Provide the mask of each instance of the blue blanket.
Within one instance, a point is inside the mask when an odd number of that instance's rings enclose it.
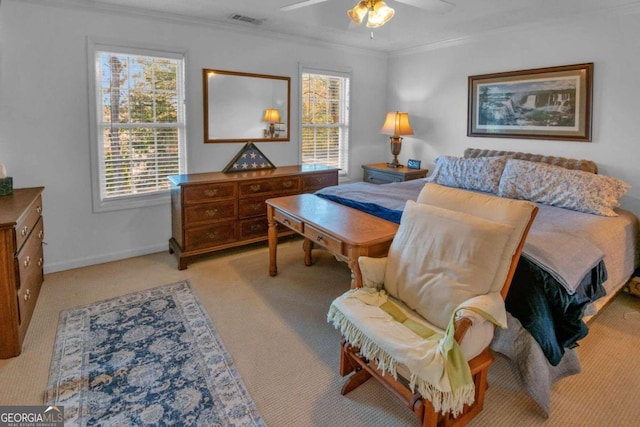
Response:
[[[521,322],[538,343],[550,363],[555,366],[559,363],[566,349],[576,347],[578,341],[587,335],[588,329],[582,318],[587,305],[606,294],[603,284],[607,278],[606,268],[602,259],[582,279],[572,295],[558,280],[556,276],[527,257],[521,257],[519,262],[505,303],[508,311]],[[399,224],[403,211],[386,208],[375,203],[358,201],[331,194],[315,193],[321,197]]]

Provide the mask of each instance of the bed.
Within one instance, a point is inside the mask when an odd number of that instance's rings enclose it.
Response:
[[[638,219],[632,213],[620,208],[618,200],[630,188],[623,182],[611,177],[599,175],[597,165],[591,161],[504,151],[470,149],[465,150],[463,158],[442,156],[437,159],[435,171],[428,178],[390,184],[376,185],[364,182],[328,187],[317,192],[318,196],[355,208],[394,222],[399,222],[406,200],[417,200],[425,181],[513,198],[533,200],[538,203],[539,212],[527,239],[506,303],[510,315],[507,329],[497,331],[491,347],[511,360],[525,390],[545,413],[549,414],[552,386],[559,379],[579,372],[581,368],[575,348],[588,331],[585,321],[599,311],[627,282],[638,265]]]

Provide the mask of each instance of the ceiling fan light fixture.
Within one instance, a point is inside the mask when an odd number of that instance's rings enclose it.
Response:
[[[369,12],[368,16],[368,20],[366,26],[369,28],[376,28],[381,27],[389,21],[393,17],[395,13],[394,9],[388,6],[382,1],[376,1]]]
[[[365,0],[361,1],[355,6],[351,9],[347,11],[349,17],[355,24],[360,25],[363,21],[369,9],[370,8]]]

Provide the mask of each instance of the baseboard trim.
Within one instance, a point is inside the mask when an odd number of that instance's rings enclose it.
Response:
[[[146,247],[128,250],[107,254],[82,258],[55,263],[50,264],[45,261],[44,270],[44,274],[46,274],[78,268],[120,260],[128,258],[150,254],[164,251],[168,251],[168,244],[159,244]]]

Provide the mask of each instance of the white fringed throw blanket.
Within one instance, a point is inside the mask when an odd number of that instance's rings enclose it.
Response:
[[[369,360],[375,360],[383,374],[388,373],[397,379],[397,364],[404,364],[411,373],[409,380],[412,391],[417,390],[422,396],[433,404],[435,411],[444,413],[451,412],[455,416],[461,413],[464,405],[473,403],[475,390],[468,364],[454,338],[454,324],[456,313],[463,309],[472,310],[498,326],[506,327],[506,314],[502,300],[499,295],[483,295],[471,299],[457,307],[452,316],[446,331],[432,327],[394,302],[385,291],[368,288],[352,289],[334,300],[329,309],[328,319],[342,334],[349,343],[360,349],[360,353]]]

